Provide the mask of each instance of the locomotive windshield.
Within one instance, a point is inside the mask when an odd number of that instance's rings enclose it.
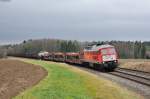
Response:
[[[115,48],[105,48],[107,49],[102,49],[101,51],[102,55],[111,54],[115,54],[116,53]]]

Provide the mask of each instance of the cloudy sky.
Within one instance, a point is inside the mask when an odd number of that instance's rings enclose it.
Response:
[[[88,41],[97,40],[142,40],[142,41],[146,40],[150,40],[150,0],[0,0],[0,44],[21,42],[21,41],[29,39],[46,38],[51,38],[70,39],[83,41],[88,40]]]

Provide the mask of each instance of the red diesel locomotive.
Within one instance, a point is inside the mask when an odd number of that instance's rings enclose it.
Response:
[[[114,46],[110,45],[95,45],[91,47],[89,47],[84,49],[82,59],[81,59],[83,64],[85,64],[91,66],[95,68],[108,69],[112,70],[117,67],[118,61],[118,56]]]

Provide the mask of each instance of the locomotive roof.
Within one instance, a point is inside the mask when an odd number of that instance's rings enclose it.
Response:
[[[99,49],[108,48],[114,47],[114,46],[107,44],[103,45],[97,45],[99,46],[95,45],[87,48],[87,50],[85,47],[84,51],[98,51]]]

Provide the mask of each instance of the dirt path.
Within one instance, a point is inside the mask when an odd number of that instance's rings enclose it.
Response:
[[[43,78],[47,75],[47,71],[44,69],[42,67],[29,64],[19,61],[15,60],[10,60],[6,59],[4,60],[0,60],[0,99],[10,99],[26,89],[27,88],[28,88],[36,84]]]

